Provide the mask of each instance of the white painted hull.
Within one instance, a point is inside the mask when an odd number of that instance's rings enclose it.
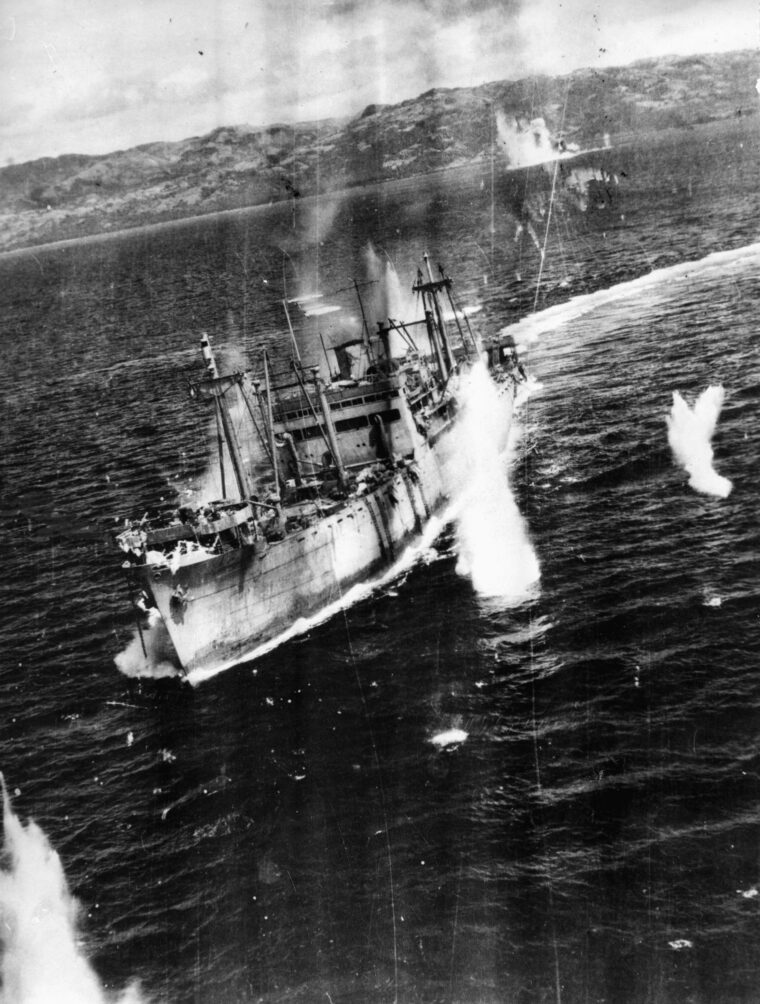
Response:
[[[167,566],[138,565],[133,571],[138,584],[154,599],[185,672],[210,672],[240,661],[258,647],[287,631],[298,619],[312,617],[322,609],[340,601],[348,589],[393,565],[404,548],[422,536],[425,526],[446,502],[442,471],[434,450],[424,450],[412,473],[409,468],[399,469],[390,481],[363,496],[350,500],[335,513],[280,541],[247,546],[172,570]]]

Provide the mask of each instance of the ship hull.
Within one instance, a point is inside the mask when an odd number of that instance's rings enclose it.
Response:
[[[165,624],[183,668],[189,674],[197,671],[212,672],[246,659],[257,649],[290,629],[301,619],[313,617],[325,608],[342,601],[347,590],[394,565],[404,549],[420,538],[429,520],[443,508],[447,498],[440,446],[422,451],[413,465],[403,466],[378,488],[347,501],[334,513],[281,540],[245,546],[200,562],[172,568],[145,564],[132,570],[139,586],[152,598]]]

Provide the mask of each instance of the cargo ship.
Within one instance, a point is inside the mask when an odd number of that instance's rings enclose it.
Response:
[[[190,392],[212,406],[218,435],[222,498],[178,507],[162,517],[127,520],[116,538],[137,616],[161,617],[184,673],[212,673],[252,658],[342,599],[354,584],[369,582],[391,569],[406,549],[419,542],[450,499],[446,471],[467,377],[474,366],[486,366],[508,404],[503,413],[510,419],[516,388],[525,375],[510,337],[485,340],[472,328],[467,311],[455,305],[452,280],[441,266],[435,277],[427,254],[412,287],[416,304],[415,316],[404,320],[385,318],[373,332],[365,319],[354,337],[325,352],[330,371],[302,365],[295,337],[288,369],[278,374],[265,351],[253,369],[222,374],[207,334],[200,339],[204,370]]]

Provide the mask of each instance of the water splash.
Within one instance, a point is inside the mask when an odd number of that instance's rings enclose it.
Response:
[[[481,595],[517,603],[532,597],[540,577],[540,566],[529,537],[526,523],[519,510],[509,485],[507,471],[510,448],[511,404],[506,395],[500,395],[484,364],[478,363],[467,376],[462,396],[463,410],[453,436],[453,447],[447,463],[447,477],[457,513],[458,572],[471,578],[475,590]]]
[[[0,774],[3,796],[4,858],[0,878],[0,946],[2,950],[0,1004],[106,1004],[109,1000],[122,1004],[140,1004],[142,999],[136,986],[132,986],[115,998],[106,995],[93,969],[80,948],[77,927],[78,904],[70,894],[59,856],[52,848],[44,832],[31,819],[25,827],[12,810],[5,784]]]
[[[173,645],[162,619],[155,609],[148,611],[148,624],[140,631],[134,630],[132,638],[123,651],[117,654],[114,660],[120,672],[129,677],[147,677],[155,679],[179,675],[180,671]]]
[[[723,403],[725,394],[723,386],[709,386],[697,399],[692,409],[678,391],[673,392],[673,404],[670,414],[666,417],[669,444],[677,461],[689,474],[689,485],[697,492],[725,498],[730,494],[733,486],[730,480],[718,474],[713,467],[713,452],[710,442],[713,436]]]

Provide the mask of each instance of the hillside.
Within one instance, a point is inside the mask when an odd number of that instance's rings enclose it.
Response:
[[[219,128],[204,136],[171,143],[154,143],[101,156],[69,155],[5,167],[0,170],[0,250],[301,196],[424,173],[489,157],[496,134],[494,121],[543,117],[550,131],[582,146],[599,145],[606,133],[619,143],[663,128],[684,127],[757,111],[757,55],[752,50],[715,55],[663,58],[600,71],[582,70],[565,76],[494,82],[474,88],[436,89],[394,106],[370,106],[353,119],[270,126],[259,130],[244,126]]]

